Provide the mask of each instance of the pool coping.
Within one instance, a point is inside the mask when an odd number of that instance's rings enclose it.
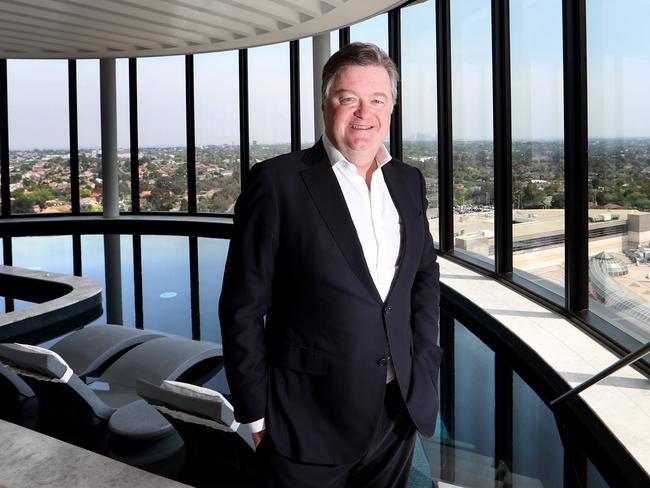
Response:
[[[32,343],[39,337],[45,337],[60,331],[62,327],[69,329],[83,325],[102,314],[102,289],[100,284],[92,279],[36,270],[0,265],[0,276],[5,294],[10,288],[12,297],[37,302],[32,306],[0,315],[0,342],[27,340]]]

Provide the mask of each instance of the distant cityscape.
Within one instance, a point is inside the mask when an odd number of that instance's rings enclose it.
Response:
[[[650,138],[632,139],[594,139],[589,141],[589,204],[591,208],[624,208],[650,212]],[[12,198],[12,214],[70,212],[70,151],[47,149],[10,151],[10,186]],[[560,209],[564,207],[564,158],[562,141],[514,141],[513,146],[513,209]],[[187,211],[187,163],[185,147],[140,148],[139,157],[140,207],[144,211]],[[197,207],[200,212],[231,212],[240,190],[240,150],[238,144],[204,145],[196,148]],[[489,141],[454,141],[454,207],[457,214],[489,211],[493,209],[494,195],[493,169],[494,161],[493,144]],[[81,211],[101,212],[102,205],[101,150],[83,148],[79,153],[79,175]],[[430,139],[403,142],[403,155],[406,162],[421,169],[426,179],[430,208],[437,208],[437,142]],[[121,148],[118,152],[121,210],[130,211],[130,150]],[[253,143],[250,149],[251,165],[290,150],[289,143],[268,145]]]
[[[594,139],[589,141],[589,249],[592,298],[603,305],[597,312],[610,320],[626,319],[618,325],[634,336],[647,340],[650,333],[642,318],[650,315],[650,156],[650,138],[632,139]],[[513,146],[513,244],[513,267],[553,290],[562,290],[564,281],[564,214],[565,198],[563,142],[558,141],[514,141]],[[490,141],[454,141],[454,249],[487,259],[494,258],[494,153]],[[66,150],[36,149],[10,152],[11,214],[70,212],[70,154]],[[139,148],[140,211],[186,212],[188,208],[187,152],[185,147]],[[231,213],[240,190],[240,147],[235,144],[196,146],[196,190],[198,212]],[[423,172],[427,187],[430,227],[434,240],[438,239],[438,212],[437,143],[433,140],[406,140],[403,144],[403,159]],[[84,149],[79,152],[80,207],[82,211],[102,212],[101,152],[97,149]],[[119,149],[118,158],[121,211],[131,211],[130,149]],[[290,151],[290,144],[260,144],[254,141],[250,148],[250,165]]]

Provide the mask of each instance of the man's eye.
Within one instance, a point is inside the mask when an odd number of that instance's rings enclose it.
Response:
[[[371,102],[374,102],[372,103],[378,105],[382,105],[386,102],[384,100],[380,99],[375,99]]]
[[[345,97],[341,99],[340,98],[340,103],[345,104],[350,104],[355,102],[355,98],[353,97]]]

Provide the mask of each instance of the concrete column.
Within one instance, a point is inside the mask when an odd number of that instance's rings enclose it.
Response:
[[[317,142],[324,132],[324,126],[322,114],[322,101],[321,97],[322,77],[322,70],[330,55],[330,33],[327,32],[313,37],[313,81],[314,103],[314,135]]]
[[[105,284],[106,308],[107,322],[111,324],[123,324],[121,276],[121,264],[120,235],[112,234],[104,234],[104,241]]]
[[[117,160],[117,132],[115,59],[100,59],[100,91],[102,155],[103,205],[103,218],[119,218],[119,184]],[[114,235],[104,234],[104,246],[106,311],[108,323],[117,324],[123,324],[122,309],[121,268],[120,235]]]
[[[112,218],[119,216],[119,186],[117,160],[117,128],[116,105],[116,88],[115,59],[100,59],[100,87],[102,168],[103,190],[103,217]]]

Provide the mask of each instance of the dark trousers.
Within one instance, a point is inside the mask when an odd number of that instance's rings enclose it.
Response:
[[[403,488],[407,485],[415,442],[415,428],[407,412],[396,382],[392,381],[387,387],[384,404],[376,430],[367,452],[360,460],[352,464],[338,465],[325,465],[296,462],[277,453],[273,447],[272,439],[263,439],[256,453],[257,463],[257,486],[268,488]]]

